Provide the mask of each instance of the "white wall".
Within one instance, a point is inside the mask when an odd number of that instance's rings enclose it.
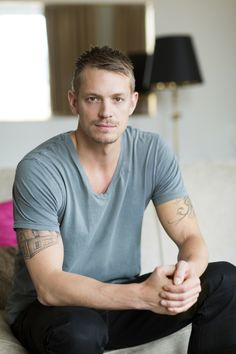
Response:
[[[236,29],[236,0],[155,0],[156,22],[156,34],[189,34],[193,36],[204,78],[204,84],[190,88],[182,89],[180,93],[180,108],[182,115],[180,123],[180,156],[183,161],[202,160],[223,160],[236,159],[236,91],[235,87],[236,79],[236,43],[235,39]],[[62,131],[73,129],[77,126],[76,119],[70,118],[59,118],[47,122],[35,123],[0,123],[0,167],[9,166],[15,166],[21,157],[29,150],[45,139]],[[146,130],[159,131],[171,144],[171,105],[169,92],[163,92],[158,99],[158,112],[156,117],[150,118],[132,119],[130,123]]]
[[[236,90],[235,86],[236,80],[236,43],[235,39],[236,31],[236,0],[157,0],[155,4],[156,14],[156,31],[157,35],[170,34],[191,34],[193,37],[204,79],[203,85],[197,85],[193,88],[183,89],[180,95],[180,107],[183,116],[180,123],[181,151],[181,156],[184,160],[201,159],[236,159]],[[169,113],[171,113],[170,106],[170,94],[164,93],[159,100],[159,109],[158,120],[160,129],[166,137],[171,138]]]
[[[29,151],[33,148],[38,145],[43,141],[61,132],[71,130],[76,128],[77,124],[77,119],[73,118],[51,119],[50,121],[36,122],[26,122],[4,123],[0,123],[0,168],[5,167],[15,167],[21,158]]]

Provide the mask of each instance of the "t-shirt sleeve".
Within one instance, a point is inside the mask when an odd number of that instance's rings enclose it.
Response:
[[[154,190],[152,197],[153,202],[157,205],[173,200],[177,198],[181,198],[187,195],[180,169],[177,159],[174,153],[163,139],[159,137],[159,145],[157,151],[155,160],[154,173],[154,179],[155,183]]]
[[[47,166],[34,159],[25,159],[19,163],[16,171],[16,175],[13,188],[14,214],[14,228],[24,228],[40,230],[47,230],[60,232],[59,228],[58,213],[62,206],[62,188],[57,180],[55,171],[50,170]]]

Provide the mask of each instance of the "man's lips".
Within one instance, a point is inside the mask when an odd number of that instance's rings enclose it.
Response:
[[[98,123],[100,124],[95,124],[96,127],[107,129],[112,128],[114,128],[118,125],[111,123]]]

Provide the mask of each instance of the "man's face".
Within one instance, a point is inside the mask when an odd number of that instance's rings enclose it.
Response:
[[[102,144],[110,144],[118,141],[127,126],[129,116],[133,113],[135,107],[137,102],[138,94],[131,91],[130,78],[121,74],[105,70],[90,67],[86,67],[81,74],[79,93],[76,98],[76,94],[71,91],[69,93],[69,100],[73,112],[80,116],[78,131],[83,137],[90,141]]]

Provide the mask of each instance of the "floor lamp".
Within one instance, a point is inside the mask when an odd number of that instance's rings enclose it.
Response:
[[[178,108],[178,87],[188,85],[199,83],[203,82],[191,37],[187,35],[177,35],[173,36],[162,36],[156,38],[152,65],[151,84],[156,86],[157,90],[171,89],[172,93],[172,105],[173,111],[172,115],[173,127],[173,144],[177,157],[179,154],[179,136],[178,127],[180,115]]]

